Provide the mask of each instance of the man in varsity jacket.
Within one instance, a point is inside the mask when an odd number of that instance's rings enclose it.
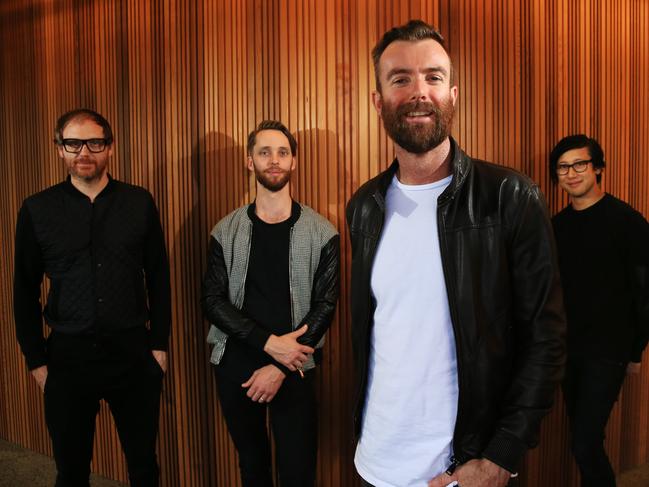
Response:
[[[202,300],[204,314],[211,324],[207,341],[213,345],[211,357],[217,379],[219,399],[230,434],[238,451],[243,486],[272,486],[270,449],[265,415],[269,414],[276,446],[277,466],[282,487],[306,487],[314,485],[317,447],[317,422],[314,389],[314,367],[319,361],[325,333],[331,323],[338,297],[339,279],[339,235],[330,222],[310,208],[293,200],[290,193],[290,176],[295,167],[296,141],[284,125],[276,121],[264,121],[249,135],[247,147],[247,168],[256,175],[257,196],[253,202],[234,211],[218,222],[212,231],[207,268],[203,283]]]

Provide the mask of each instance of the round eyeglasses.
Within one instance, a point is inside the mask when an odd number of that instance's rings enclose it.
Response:
[[[577,161],[571,164],[561,163],[557,164],[556,173],[559,175],[567,175],[571,168],[577,173],[582,173],[586,170],[588,166],[593,160],[584,160],[582,161]]]
[[[64,148],[66,152],[73,153],[80,153],[85,145],[91,153],[99,153],[104,151],[108,143],[107,139],[103,138],[81,139],[68,138],[62,140],[61,144]]]

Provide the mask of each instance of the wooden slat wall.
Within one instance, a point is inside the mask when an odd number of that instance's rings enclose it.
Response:
[[[0,437],[50,455],[41,395],[27,372],[15,340],[12,312],[13,235],[17,211],[24,197],[62,179],[66,175],[51,143],[53,125],[59,113],[77,106],[93,107],[111,119],[118,144],[110,172],[116,177],[149,188],[159,205],[172,266],[174,324],[170,368],[164,387],[159,450],[164,486],[238,486],[236,457],[217,405],[198,301],[209,230],[218,219],[254,196],[254,181],[244,168],[246,134],[263,118],[280,118],[298,135],[298,170],[293,182],[295,196],[327,216],[343,235],[343,275],[348,277],[350,258],[343,205],[360,184],[387,166],[393,151],[368,100],[374,84],[370,50],[382,32],[413,17],[437,24],[447,38],[458,75],[460,98],[454,134],[468,153],[516,168],[538,180],[554,213],[568,201],[550,182],[546,163],[549,150],[562,135],[584,131],[601,140],[609,163],[603,187],[649,216],[649,98],[649,2],[634,0],[374,0],[141,0],[4,0],[0,5],[0,240],[3,250],[0,265]],[[348,278],[344,278],[340,305],[328,342],[319,380],[320,426],[319,486],[356,486],[350,420],[352,363],[349,341]],[[642,376],[629,379],[610,421],[607,443],[617,470],[649,461],[649,372],[645,366]],[[540,447],[528,454],[522,477],[524,486],[577,486],[577,473],[568,451],[564,412],[560,400],[543,427]],[[126,481],[125,465],[108,411],[103,407],[99,417],[93,470],[106,476]]]

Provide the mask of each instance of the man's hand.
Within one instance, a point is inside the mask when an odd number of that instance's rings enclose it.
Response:
[[[33,369],[31,372],[38,385],[43,392],[48,373],[48,369],[46,365]]]
[[[264,352],[268,353],[272,358],[292,371],[302,367],[308,358],[308,354],[312,354],[315,350],[308,346],[298,343],[297,339],[307,331],[308,325],[306,324],[297,330],[280,336],[272,335],[269,337],[264,347]]]
[[[636,375],[640,373],[641,369],[641,363],[637,362],[629,362],[627,366],[627,372],[626,370],[627,375]]]
[[[152,350],[151,352],[153,356],[158,363],[163,372],[166,373],[167,369],[167,353],[166,351],[158,350]]]
[[[444,473],[436,477],[428,483],[428,487],[445,487],[454,482],[455,480],[460,487],[505,487],[508,483],[511,476],[510,472],[504,469],[492,462],[486,459],[474,459],[457,467],[454,473],[450,476]]]
[[[242,384],[242,388],[248,388],[247,395],[253,401],[262,403],[271,401],[277,393],[283,382],[285,375],[281,370],[274,365],[270,364],[255,371],[252,375],[249,380]]]

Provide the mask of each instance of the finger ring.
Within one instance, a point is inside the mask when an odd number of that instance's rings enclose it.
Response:
[[[263,395],[259,398],[259,402],[264,402],[265,398],[265,396]]]

